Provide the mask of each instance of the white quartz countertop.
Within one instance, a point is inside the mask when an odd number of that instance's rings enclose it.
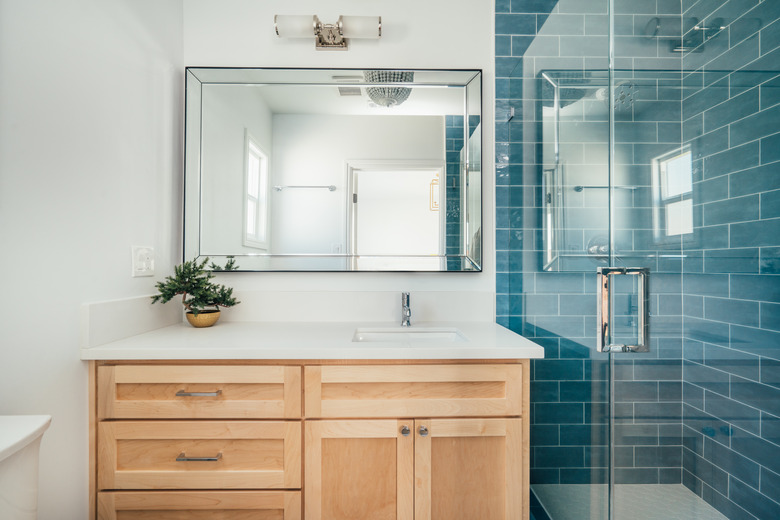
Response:
[[[92,360],[281,359],[297,360],[306,359],[375,360],[390,359],[436,360],[441,359],[523,359],[544,357],[541,346],[495,323],[473,322],[415,322],[410,329],[402,329],[399,324],[387,322],[360,323],[348,322],[221,322],[210,328],[197,329],[185,323],[173,325],[108,343],[81,349],[81,360]],[[358,329],[362,330],[403,331],[421,331],[439,329],[457,329],[462,335],[460,341],[408,338],[400,340],[357,342],[352,340]]]

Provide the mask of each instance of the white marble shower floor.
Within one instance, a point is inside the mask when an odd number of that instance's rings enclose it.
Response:
[[[625,484],[616,486],[615,507],[615,519],[620,520],[628,519],[635,520],[728,520],[727,518],[683,485],[655,484]],[[607,486],[603,484],[539,484],[530,486],[552,520],[602,520],[607,518]]]

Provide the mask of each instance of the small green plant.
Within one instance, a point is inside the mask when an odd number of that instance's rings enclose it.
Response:
[[[211,306],[217,311],[221,307],[230,307],[240,303],[232,295],[233,289],[210,281],[215,276],[205,268],[210,259],[208,257],[199,262],[195,259],[185,262],[174,267],[174,275],[166,277],[164,281],[158,282],[155,286],[160,293],[151,297],[153,304],[158,302],[165,303],[178,295],[182,295],[182,303],[186,310],[196,316]],[[229,257],[226,265],[222,267],[212,262],[208,267],[213,271],[232,271],[237,269],[234,257]]]

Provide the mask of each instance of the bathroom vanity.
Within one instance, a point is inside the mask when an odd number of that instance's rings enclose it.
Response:
[[[137,519],[218,518],[331,519],[528,519],[529,358],[542,357],[541,347],[493,323],[425,324],[403,331],[398,326],[339,323],[286,324],[230,323],[204,331],[181,324],[82,350],[82,358],[90,361],[91,504],[98,519]]]

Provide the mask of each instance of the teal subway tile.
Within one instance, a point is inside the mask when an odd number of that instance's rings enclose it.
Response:
[[[766,192],[761,194],[760,202],[761,206],[760,215],[760,219],[767,219],[780,217],[780,189],[776,189],[775,191]],[[776,179],[780,177],[780,166],[775,171]],[[780,187],[780,183],[776,182],[774,187]]]
[[[582,402],[586,403],[597,402],[604,402],[608,401],[608,386],[606,381],[560,381],[560,398],[561,402]]]
[[[765,412],[761,412],[761,431],[760,435],[762,438],[775,444],[780,444],[780,417],[769,414]]]
[[[711,108],[704,112],[704,131],[708,132],[720,127],[736,122],[759,111],[759,89],[755,87]]]
[[[760,250],[760,274],[780,274],[780,247],[762,247]]]
[[[728,373],[756,381],[759,380],[760,370],[760,357],[729,348],[714,345],[706,344],[703,347],[703,364],[710,367],[716,368]]]
[[[684,361],[683,364],[683,380],[696,385],[702,388],[724,395],[728,395],[730,388],[730,379],[728,374],[700,364]]]
[[[755,408],[744,404],[736,400],[710,392],[705,392],[705,412],[717,417],[731,424],[757,435],[760,435],[760,411]]]
[[[760,382],[780,389],[780,361],[766,358],[760,358]]]
[[[564,380],[568,381],[583,380],[583,362],[580,360],[568,360],[540,359],[535,363],[534,372],[534,380],[538,381],[547,380],[554,380],[559,381]]]
[[[706,482],[719,492],[724,494],[728,494],[728,474],[723,470],[699,455],[688,449],[684,449],[683,459],[683,467],[702,481]]]
[[[614,472],[615,478],[615,482],[619,484],[659,484],[659,477],[658,470],[653,468],[616,468]]]
[[[777,132],[777,122],[780,117],[780,105],[767,109],[745,118],[730,125],[730,141],[732,145],[737,145],[762,138],[766,136]]]
[[[768,329],[776,331],[780,331],[780,304],[762,302],[760,305],[760,327],[763,329]]]
[[[731,441],[732,450],[738,454],[744,460],[740,460],[740,467],[756,478],[743,478],[737,471],[731,470],[729,472],[755,488],[758,487],[758,463],[760,460],[761,465],[775,472],[780,471],[780,446],[775,445],[757,436],[736,428]]]
[[[731,224],[730,228],[731,234],[730,239],[731,247],[753,247],[776,246],[780,240],[780,218],[775,218],[753,222]]]
[[[780,133],[775,133],[777,134],[762,138],[760,142],[761,146],[761,160],[762,164],[766,164],[778,161],[780,161]]]
[[[635,449],[635,462],[637,467],[680,467],[682,463],[682,446],[673,447],[653,446],[637,446]]]
[[[550,13],[559,1],[557,0],[511,0],[511,12],[516,13]],[[507,0],[499,0],[503,2]]]
[[[756,300],[773,303],[780,303],[780,279],[774,276],[768,275],[748,275],[734,274],[730,276],[730,297],[743,300]]]
[[[704,272],[709,273],[752,274],[758,274],[760,264],[759,260],[760,248],[743,248],[739,249],[717,249],[704,251]]]
[[[780,333],[775,331],[761,329],[750,327],[731,325],[731,348],[737,349],[746,352],[767,357],[773,359],[780,360]]]
[[[497,13],[495,17],[495,33],[498,35],[505,34],[512,35],[516,34],[531,35],[536,35],[536,17],[531,14],[507,14]]]
[[[755,301],[750,301],[721,298],[706,297],[704,302],[705,304],[705,310],[704,319],[755,327],[759,326],[759,303]]]
[[[780,504],[762,494],[754,488],[733,477],[729,478],[729,497],[736,503],[758,518],[780,518]]]
[[[578,424],[583,423],[584,416],[582,403],[538,403],[533,405],[535,417],[535,424]]]
[[[733,399],[774,415],[780,416],[780,389],[777,388],[734,376],[731,383],[730,395]]]

